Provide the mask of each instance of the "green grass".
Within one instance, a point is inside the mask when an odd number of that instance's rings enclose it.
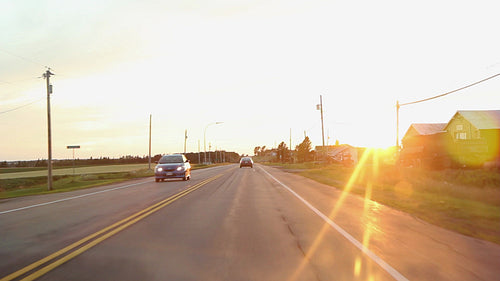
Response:
[[[148,167],[148,164],[126,164],[122,165],[117,165],[95,166],[90,166],[76,167],[74,170],[75,175],[87,174],[106,173],[124,172],[128,172],[136,170],[145,169]],[[0,173],[0,180],[16,178],[38,177],[47,176],[47,168],[37,169],[39,168],[23,168],[20,170],[12,170],[8,173]],[[72,167],[67,167],[65,168],[59,168],[53,170],[53,175],[56,176],[69,175],[73,175],[73,169]],[[155,167],[153,163],[152,168]]]
[[[73,175],[53,176],[53,190],[49,191],[47,189],[47,177],[39,177],[21,178],[5,179],[0,182],[0,198],[10,198],[22,196],[63,192],[99,186],[110,184],[136,178],[153,176],[153,171],[146,169],[128,172],[108,173],[94,174],[71,176]]]
[[[317,181],[357,195],[365,197],[369,194],[371,199],[377,202],[411,214],[430,223],[470,236],[500,244],[500,173],[494,171],[478,170],[451,170],[433,171],[422,169],[410,168],[400,169],[394,166],[370,163],[363,166],[355,174],[355,167],[345,167],[341,165],[320,165],[309,163],[311,164],[273,164]],[[352,180],[353,185],[346,185],[354,174],[359,175]],[[366,191],[371,185],[371,192]]]
[[[13,173],[21,172],[36,171],[45,170],[48,168],[44,167],[21,167],[19,168],[0,168],[0,174]]]

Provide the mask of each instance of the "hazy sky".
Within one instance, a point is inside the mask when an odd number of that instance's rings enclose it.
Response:
[[[210,0],[134,1],[0,0],[0,160],[47,159],[47,129],[45,81],[40,76],[48,65],[56,75],[50,78],[55,92],[51,95],[53,148],[53,158],[72,158],[68,145],[82,145],[76,154],[79,158],[148,154],[149,114],[153,121],[153,154],[183,152],[184,130],[188,130],[187,151],[198,152],[198,141],[203,152],[204,128],[208,147],[251,154],[255,146],[276,147],[282,140],[288,144],[292,130],[292,148],[299,144],[307,133],[314,145],[321,145],[320,113],[315,107],[323,95],[326,143],[333,144],[335,140],[352,145],[386,147],[396,144],[396,100],[405,103],[444,93],[500,72],[500,1],[304,1]],[[500,77],[444,98],[401,108],[400,137],[404,134],[411,123],[447,122],[457,110],[500,109]],[[223,123],[206,127],[214,121]]]

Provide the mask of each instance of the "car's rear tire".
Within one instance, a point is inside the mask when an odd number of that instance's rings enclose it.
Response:
[[[156,178],[155,177],[155,182],[159,182],[160,180]]]

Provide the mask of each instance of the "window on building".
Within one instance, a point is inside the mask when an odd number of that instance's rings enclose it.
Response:
[[[463,130],[463,125],[461,124],[457,125],[456,126],[456,130],[459,131]]]

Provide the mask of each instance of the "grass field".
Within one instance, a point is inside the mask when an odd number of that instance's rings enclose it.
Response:
[[[70,175],[53,176],[53,190],[49,191],[47,189],[47,176],[32,177],[26,178],[19,178],[5,179],[0,181],[0,199],[5,198],[10,198],[22,196],[42,194],[63,192],[93,187],[119,182],[135,178],[137,178],[153,176],[153,171],[147,169],[144,169],[125,172],[103,173],[78,175],[74,176]]]
[[[87,188],[109,184],[135,178],[150,177],[154,175],[153,171],[148,169],[148,164],[130,164],[126,165],[117,165],[101,166],[79,167],[75,168],[75,176],[73,176],[73,168],[66,168],[53,170],[53,190],[47,191],[47,170],[31,169],[27,167],[28,171],[19,171],[19,169],[10,169],[10,173],[5,172],[0,174],[0,199],[31,195],[70,191],[73,190]],[[200,165],[192,164],[193,170],[209,167],[214,165]]]
[[[126,164],[124,165],[93,166],[79,167],[75,167],[75,175],[89,174],[110,173],[127,172],[144,169],[148,169],[148,164]],[[40,177],[47,176],[47,168],[18,168],[14,169],[8,168],[6,169],[0,169],[0,180],[5,179]],[[56,176],[73,175],[73,168],[64,168],[60,169],[53,169],[53,175]],[[154,164],[152,164],[152,168],[154,168]]]
[[[282,167],[290,172],[296,173],[322,183],[333,186],[343,191],[358,195],[413,215],[430,223],[470,236],[500,244],[500,173],[494,171],[476,170],[453,170],[431,171],[423,169],[409,168],[400,168],[375,162],[356,167],[347,167],[340,165],[319,165],[311,163],[301,164],[269,164]]]

